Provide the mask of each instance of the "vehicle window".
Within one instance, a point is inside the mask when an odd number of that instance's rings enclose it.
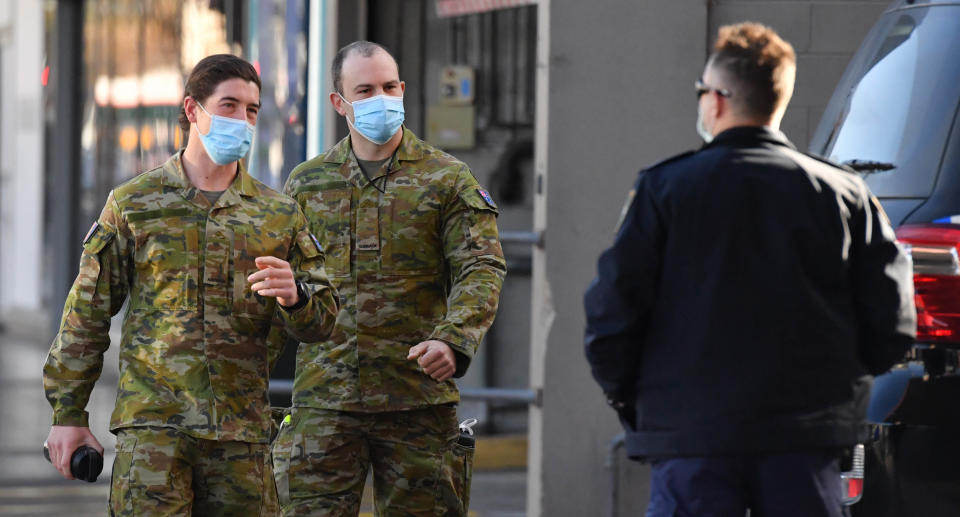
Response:
[[[914,8],[888,13],[871,32],[852,61],[834,93],[811,143],[811,150],[839,162],[857,160],[894,164],[893,169],[868,173],[867,182],[876,195],[883,197],[926,197],[931,193],[944,149],[960,99],[960,6],[941,6],[928,8]]]

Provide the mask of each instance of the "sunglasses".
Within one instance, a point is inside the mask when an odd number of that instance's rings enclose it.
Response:
[[[731,92],[728,90],[720,88],[717,88],[705,85],[702,80],[695,80],[695,89],[698,101],[704,94],[712,91],[723,97],[729,98],[731,96]]]

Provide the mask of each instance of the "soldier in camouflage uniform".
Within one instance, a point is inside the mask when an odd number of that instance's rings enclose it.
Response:
[[[274,464],[283,515],[357,516],[366,473],[372,464],[377,515],[466,515],[473,451],[457,444],[456,405],[460,398],[453,377],[463,376],[495,314],[506,269],[496,227],[497,206],[463,163],[422,141],[402,125],[404,83],[400,81],[396,62],[384,48],[368,42],[355,42],[340,50],[333,63],[334,91],[330,96],[334,108],[349,121],[350,135],[323,154],[298,166],[290,175],[284,191],[296,199],[327,250],[326,270],[340,293],[342,306],[332,337],[320,343],[302,343],[298,351],[292,414],[274,444]]]
[[[110,501],[110,515],[139,516],[172,515],[275,515],[278,511],[269,450],[272,423],[267,392],[269,372],[288,332],[299,340],[314,341],[328,337],[338,312],[338,298],[323,269],[324,254],[296,202],[253,179],[238,160],[247,152],[259,109],[260,81],[252,65],[232,55],[206,57],[195,67],[186,85],[180,126],[189,133],[187,147],[159,166],[113,189],[101,214],[84,241],[79,274],[66,300],[61,326],[44,366],[44,388],[53,410],[53,425],[48,440],[53,464],[69,479],[69,456],[80,444],[104,450],[89,430],[86,403],[101,370],[111,317],[128,301],[122,329],[118,397],[109,428],[118,436]]]

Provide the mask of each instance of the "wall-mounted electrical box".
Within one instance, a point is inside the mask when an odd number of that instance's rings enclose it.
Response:
[[[440,73],[439,103],[446,105],[469,105],[474,103],[474,89],[475,75],[473,67],[458,65],[451,65],[441,68]]]
[[[427,127],[426,138],[428,142],[445,150],[460,150],[473,148],[475,144],[475,108],[471,105],[432,105],[427,108]]]

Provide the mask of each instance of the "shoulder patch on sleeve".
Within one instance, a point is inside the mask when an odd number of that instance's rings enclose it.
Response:
[[[315,245],[319,251],[323,252],[323,248],[316,236],[311,233],[309,233],[310,238]]]
[[[626,199],[621,209],[619,217],[614,229],[614,234],[618,233],[624,221],[636,195],[636,189],[631,189],[628,194]]]
[[[498,208],[490,195],[486,190],[482,188],[476,189],[482,198],[491,208],[496,209]]]
[[[86,245],[90,240],[92,238],[96,235],[100,228],[99,222],[95,221],[90,228],[84,238],[82,242],[83,245]]]
[[[309,231],[304,230],[299,232],[296,239],[297,244],[306,258],[311,258],[316,257],[324,251],[318,239]]]
[[[101,226],[99,222],[95,222],[90,229],[84,238],[82,245],[85,250],[90,253],[98,254],[114,239],[114,233],[108,231]]]
[[[484,189],[478,186],[473,186],[461,191],[459,195],[465,204],[471,208],[478,210],[492,211],[498,215],[499,209],[488,192]]]

